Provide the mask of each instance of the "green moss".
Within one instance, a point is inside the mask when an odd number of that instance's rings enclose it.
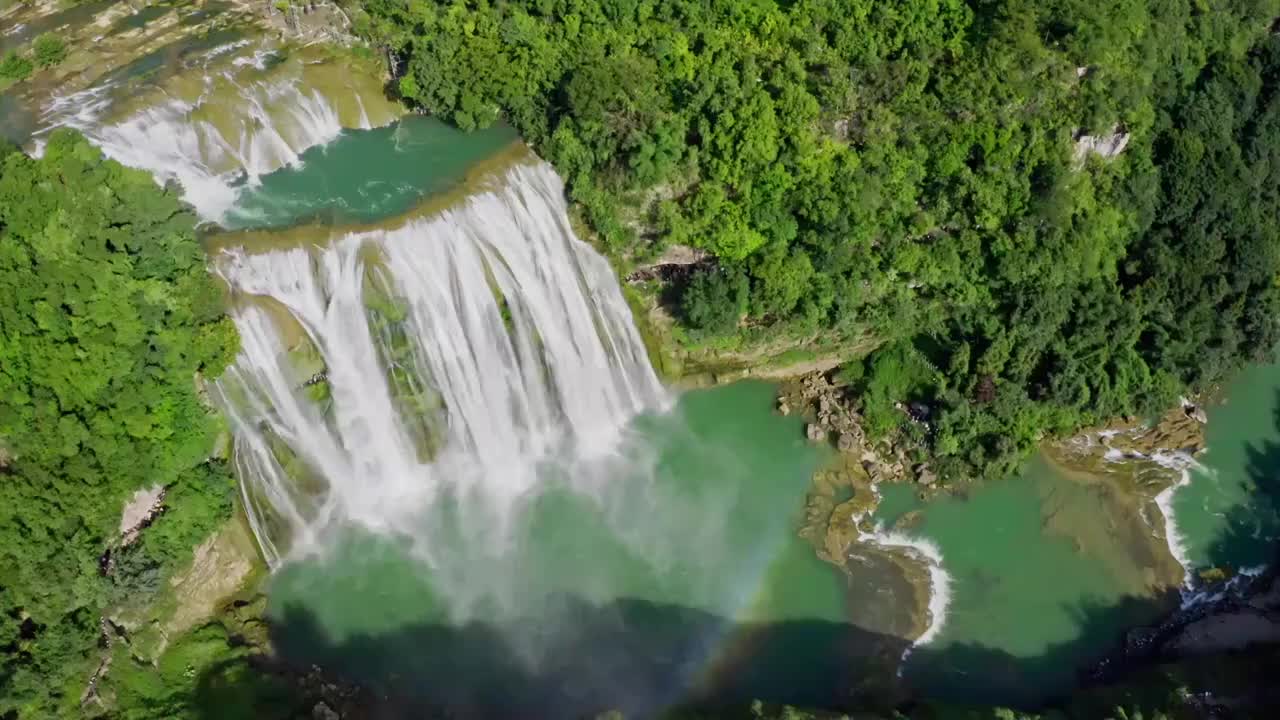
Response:
[[[675,343],[669,332],[665,332],[655,323],[651,321],[648,310],[648,301],[640,291],[629,285],[623,285],[623,294],[631,310],[636,327],[640,334],[651,364],[663,379],[670,382],[678,381],[684,373],[684,364],[674,350]]]

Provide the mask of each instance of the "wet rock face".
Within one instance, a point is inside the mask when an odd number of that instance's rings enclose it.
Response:
[[[1263,646],[1280,644],[1280,573],[1273,569],[1256,576],[1239,575],[1205,586],[1201,596],[1209,599],[1185,604],[1156,625],[1135,628],[1126,633],[1124,644],[1117,652],[1099,662],[1087,675],[1089,679],[1106,681],[1143,666],[1232,652]]]
[[[1046,450],[1053,459],[1072,467],[1100,474],[1109,474],[1123,467],[1125,463],[1134,464],[1175,454],[1194,457],[1204,450],[1206,414],[1201,406],[1185,400],[1180,406],[1170,409],[1153,425],[1136,418],[1121,418],[1101,426],[1084,430],[1074,436],[1047,446]]]

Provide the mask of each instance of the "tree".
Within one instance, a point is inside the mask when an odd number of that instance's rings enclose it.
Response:
[[[682,300],[684,318],[689,325],[701,332],[713,335],[725,333],[738,323],[746,309],[748,284],[745,274],[740,270],[728,268],[716,268],[697,271],[692,278]]]
[[[1276,210],[1275,43],[1267,30],[1280,11],[1278,0],[1080,4],[1077,0],[889,3],[865,0],[598,2],[583,0],[481,2],[368,0],[358,26],[408,61],[399,85],[406,98],[469,129],[505,117],[564,174],[570,193],[609,250],[621,256],[656,255],[666,243],[694,244],[735,270],[699,271],[685,287],[677,308],[694,341],[732,335],[737,343],[817,336],[832,344],[873,335],[889,353],[900,341],[939,347],[928,391],[939,412],[929,444],[961,475],[1004,473],[1042,438],[1113,414],[1152,410],[1184,390],[1209,383],[1275,342]],[[1124,153],[1106,159],[1075,143],[1081,135],[1127,134]]]
[[[24,717],[77,716],[80,693],[94,665],[101,613],[119,586],[131,589],[116,598],[154,591],[210,529],[229,514],[232,481],[226,466],[206,461],[221,423],[198,399],[197,384],[220,373],[237,350],[237,338],[194,236],[195,218],[173,194],[158,187],[149,176],[107,160],[74,131],[53,132],[39,160],[10,149],[0,161],[0,291],[6,300],[0,307],[0,441],[6,454],[0,470],[0,578],[0,715],[16,710]],[[121,508],[134,490],[155,485],[167,487],[166,508],[142,541],[128,548],[118,570],[104,577],[101,557],[118,536]]]

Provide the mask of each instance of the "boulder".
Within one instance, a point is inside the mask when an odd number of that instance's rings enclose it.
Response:
[[[827,430],[818,424],[814,423],[807,424],[806,433],[809,440],[815,442],[823,442],[827,440]]]
[[[847,453],[855,450],[857,446],[856,440],[852,434],[842,433],[839,437],[837,443],[838,451]]]
[[[921,466],[917,471],[916,482],[923,486],[929,487],[935,484],[937,480],[937,475],[925,466]]]
[[[1192,404],[1188,404],[1183,407],[1184,413],[1190,418],[1201,424],[1207,424],[1208,420],[1207,415],[1202,407]]]
[[[313,707],[312,714],[313,720],[341,720],[341,716],[323,701],[318,703]]]

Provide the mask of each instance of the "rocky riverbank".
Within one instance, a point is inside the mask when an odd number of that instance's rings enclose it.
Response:
[[[864,620],[886,636],[913,639],[923,637],[934,623],[930,605],[935,590],[929,560],[910,546],[888,544],[870,519],[880,501],[878,486],[885,483],[913,482],[925,497],[941,487],[926,463],[917,461],[918,452],[894,440],[872,441],[867,435],[853,397],[824,372],[812,372],[781,384],[778,397],[778,413],[804,417],[807,439],[828,449],[831,455],[815,475],[806,500],[805,517],[799,533],[812,544],[818,557],[840,569],[854,585],[870,582],[893,585],[898,602],[892,617],[868,618]],[[879,683],[888,693],[898,690],[890,678],[880,678]],[[895,655],[887,666],[896,671],[898,659]]]
[[[813,479],[800,534],[812,543],[818,556],[853,577],[875,564],[881,576],[889,566],[911,591],[903,595],[909,621],[894,628],[902,637],[918,638],[931,627],[930,599],[937,591],[934,575],[941,570],[927,553],[927,542],[909,532],[921,513],[908,512],[887,529],[873,525],[872,518],[880,501],[879,488],[888,484],[909,484],[923,501],[942,493],[972,490],[970,483],[941,483],[924,449],[911,441],[907,431],[876,439],[868,437],[856,397],[828,373],[811,373],[783,383],[778,392],[778,413],[804,418],[806,438],[825,449],[829,457]],[[1107,540],[1126,550],[1123,558],[1115,558],[1115,572],[1127,577],[1135,566],[1144,570],[1131,589],[1162,605],[1182,584],[1185,572],[1166,525],[1167,500],[1204,446],[1205,413],[1199,406],[1187,400],[1153,421],[1127,417],[1042,446],[1041,456],[1057,474],[1083,486],[1097,498],[1098,527],[1109,528]],[[1061,536],[1080,546],[1097,540],[1082,536],[1070,513],[1046,512],[1042,521],[1044,534]],[[927,414],[918,408],[900,407],[908,423],[927,423]]]
[[[889,482],[916,482],[925,493],[938,488],[938,478],[924,457],[923,450],[892,434],[878,439],[868,438],[856,400],[847,388],[833,381],[828,373],[814,372],[784,383],[779,390],[778,411],[784,415],[798,415],[806,419],[806,436],[812,442],[832,445],[841,456],[840,462],[847,468],[859,467],[871,485]],[[903,408],[904,415],[913,422],[918,422],[907,408]]]
[[[1280,639],[1280,572],[1273,567],[1253,574],[1246,572],[1206,585],[1196,598],[1157,624],[1129,630],[1119,648],[1084,673],[1084,679],[1091,683],[1113,683],[1127,678],[1131,673],[1161,666],[1168,672],[1177,672],[1181,666],[1191,667],[1202,666],[1207,659],[1225,673],[1231,672],[1225,668],[1239,658],[1274,662]],[[1203,710],[1206,716],[1218,717],[1220,712],[1245,709],[1250,711],[1239,717],[1263,717],[1250,713],[1262,707],[1273,707],[1279,698],[1273,688],[1245,685],[1239,695],[1196,693],[1193,688],[1183,692],[1184,698]]]

